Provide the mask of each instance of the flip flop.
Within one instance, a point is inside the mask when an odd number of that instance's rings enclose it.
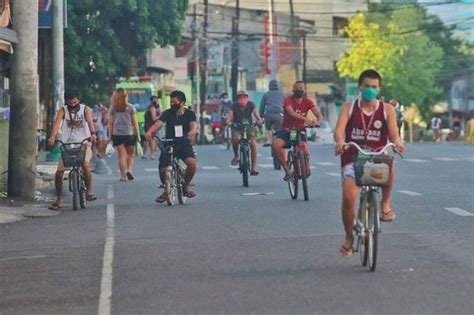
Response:
[[[264,142],[263,147],[267,147],[271,146],[271,143],[265,143]]]
[[[188,198],[192,198],[196,196],[196,195],[192,190],[188,190],[188,188],[190,185],[182,187],[184,188],[184,193],[183,191],[184,196],[186,196]]]
[[[86,200],[89,201],[93,201],[97,200],[97,197],[93,194],[89,194],[91,195],[86,195]]]
[[[232,164],[234,166],[239,164],[239,159],[237,159],[233,158],[231,162],[231,166]]]
[[[353,251],[352,244],[350,247],[346,247],[343,245],[341,245],[339,251],[341,256],[345,257],[349,257],[353,255]]]
[[[381,212],[380,220],[384,222],[389,222],[393,221],[396,217],[395,213],[391,210],[390,210],[386,212]]]
[[[255,176],[259,175],[259,172],[254,170],[253,169],[250,173],[251,176]]]
[[[168,198],[167,194],[165,193],[161,194],[163,195],[158,196],[155,200],[155,202],[160,203],[161,203],[165,202]]]
[[[54,202],[47,208],[50,210],[57,211],[63,207],[59,204],[60,203]]]
[[[126,173],[126,177],[129,179],[127,180],[133,180],[134,178],[133,174],[129,171]]]

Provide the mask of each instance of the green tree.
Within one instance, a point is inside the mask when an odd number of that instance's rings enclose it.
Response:
[[[417,104],[423,113],[428,112],[430,101],[441,96],[441,91],[437,84],[436,79],[441,70],[442,65],[443,51],[436,42],[432,41],[424,32],[422,22],[426,13],[422,8],[415,6],[406,6],[391,10],[379,10],[374,13],[360,14],[352,18],[346,30],[350,40],[351,45],[337,65],[340,75],[356,79],[361,71],[368,68],[379,70],[384,79],[383,95],[386,99],[395,98],[403,104]]]
[[[68,1],[68,27],[65,31],[65,72],[66,88],[77,88],[81,93],[84,100],[88,103],[107,99],[117,77],[141,73],[144,69],[140,67],[141,61],[147,50],[152,48],[156,45],[164,46],[178,43],[180,39],[184,20],[187,8],[187,0],[160,1],[152,0],[83,0],[79,1]]]

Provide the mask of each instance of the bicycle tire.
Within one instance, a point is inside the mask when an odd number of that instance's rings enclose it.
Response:
[[[72,185],[73,202],[73,209],[74,211],[78,210],[80,206],[79,193],[79,175],[77,171],[73,170],[72,169],[70,173]]]
[[[248,187],[249,185],[249,149],[248,145],[242,145],[240,150],[241,154],[241,159],[240,157],[241,164],[240,168],[242,173],[243,186]]]
[[[304,200],[307,201],[309,200],[309,196],[307,180],[306,165],[306,160],[303,152],[298,152],[298,160],[300,172],[303,191]]]
[[[175,205],[176,201],[176,187],[175,178],[176,180],[174,169],[167,171],[165,188],[168,194],[167,203],[168,206],[172,206]]]
[[[86,188],[84,180],[84,176],[82,172],[82,170],[80,170],[79,173],[79,201],[81,209],[84,209],[86,206],[86,196],[85,191],[86,193]]]
[[[369,211],[369,239],[370,247],[368,263],[369,268],[371,272],[375,272],[377,262],[378,242],[379,226],[378,222],[379,218],[379,208],[377,195],[375,191],[371,191],[370,205],[371,211]]]
[[[358,216],[358,220],[362,221],[363,236],[359,234],[358,242],[358,246],[360,254],[361,264],[363,267],[367,266],[368,258],[368,249],[367,251],[368,245],[367,230],[366,228],[368,225],[366,221],[367,215],[367,209],[368,205],[367,198],[367,193],[364,193],[360,200]]]
[[[179,204],[183,204],[186,202],[187,198],[184,194],[184,177],[183,170],[178,166],[176,166],[177,171],[176,172],[177,193],[177,195]]]
[[[288,181],[288,185],[291,198],[293,199],[297,199],[298,195],[298,180],[296,175],[292,181]],[[294,167],[295,160],[294,155],[292,151],[289,151],[287,157],[287,161],[290,171],[293,171]]]

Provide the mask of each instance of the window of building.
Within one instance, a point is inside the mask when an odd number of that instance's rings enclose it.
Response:
[[[344,29],[347,25],[348,27],[348,18],[344,17],[340,17],[334,16],[333,19],[333,35],[337,36],[346,37],[348,36],[344,33]]]

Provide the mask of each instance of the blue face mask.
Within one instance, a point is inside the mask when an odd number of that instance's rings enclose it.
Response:
[[[379,94],[379,90],[371,87],[366,87],[361,90],[361,95],[363,100],[366,101],[374,101]]]

